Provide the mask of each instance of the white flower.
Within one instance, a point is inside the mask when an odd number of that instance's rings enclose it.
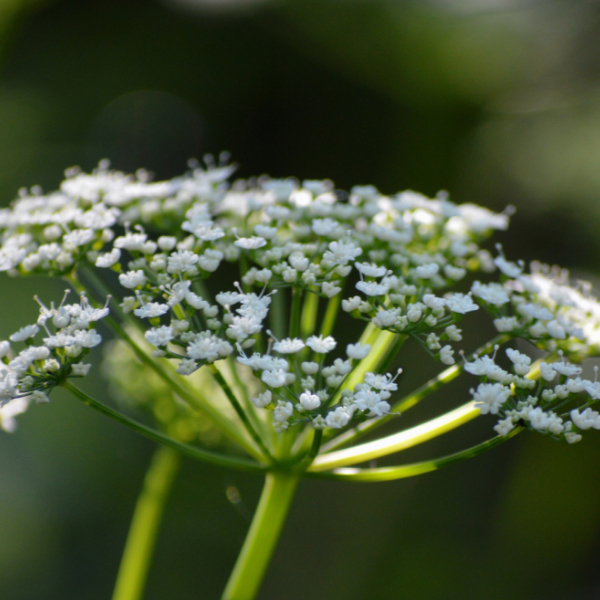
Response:
[[[33,391],[29,397],[30,400],[37,403],[37,404],[41,404],[50,402],[50,400],[46,393],[40,390],[35,390],[37,391]],[[74,367],[79,365],[73,365]],[[86,365],[89,367],[92,365]]]
[[[301,366],[302,371],[308,375],[313,375],[317,373],[319,369],[319,364],[316,362],[303,362],[302,361]]]
[[[564,428],[562,420],[556,414],[551,411],[546,412],[539,407],[529,410],[525,417],[533,428],[540,431],[549,431],[555,434],[559,434],[563,432]]]
[[[371,350],[371,346],[368,344],[363,344],[358,343],[354,344],[348,344],[346,351],[347,356],[351,359],[357,360],[361,360],[366,357]]]
[[[179,250],[170,255],[167,260],[168,265],[166,270],[170,273],[185,273],[192,272],[195,268],[196,263],[198,263],[198,255],[188,250]]]
[[[120,260],[121,252],[118,248],[114,248],[110,252],[102,254],[97,258],[95,262],[95,266],[103,268],[110,268]]]
[[[383,310],[376,313],[375,318],[374,316],[371,322],[381,329],[390,327],[396,324],[399,318],[400,314],[400,309],[398,308],[388,310]]]
[[[84,377],[88,374],[92,364],[80,363],[76,363],[71,366],[71,372],[73,376],[79,376]]]
[[[471,289],[471,290],[474,295],[479,297],[486,302],[495,306],[501,306],[508,303],[510,300],[509,296],[505,288],[501,284],[493,283],[485,285],[480,283],[479,281],[475,281]]]
[[[481,383],[475,392],[472,391],[473,397],[476,403],[475,406],[480,409],[481,414],[497,414],[500,408],[506,401],[510,395],[510,388],[505,387],[498,383]]]
[[[77,247],[85,245],[89,243],[94,240],[95,236],[95,232],[90,229],[77,229],[63,236],[63,241],[65,245]]]
[[[114,242],[115,248],[125,249],[129,251],[141,251],[147,239],[147,235],[144,233],[129,233],[124,236],[117,237]]]
[[[447,346],[442,347],[439,354],[440,360],[443,364],[450,365],[456,364],[453,357],[454,351],[450,345],[445,345]]]
[[[391,405],[382,399],[382,395],[370,389],[363,389],[354,394],[354,398],[355,404],[359,410],[369,410],[371,416],[381,416],[389,412]]]
[[[511,417],[506,418],[498,421],[498,423],[494,426],[494,430],[501,436],[507,436],[514,427]]]
[[[186,376],[190,375],[198,369],[198,365],[197,365],[195,360],[191,359],[185,359],[181,361],[181,362],[176,371],[179,374]]]
[[[270,390],[268,390],[262,393],[261,393],[256,397],[251,398],[251,403],[258,408],[264,408],[269,405],[272,401],[272,394]]]
[[[561,340],[566,338],[567,336],[566,332],[563,326],[556,320],[553,320],[545,324],[549,335],[555,339]]]
[[[581,430],[586,430],[591,428],[600,429],[600,414],[588,407],[582,413],[577,409],[571,410],[570,416],[574,424]]]
[[[333,337],[329,336],[325,337],[324,339],[322,335],[318,336],[318,337],[313,335],[308,338],[305,344],[310,347],[315,353],[327,353],[334,349],[337,343]]]
[[[86,331],[81,330],[76,332],[73,338],[73,343],[78,345],[84,348],[92,348],[98,345],[102,342],[102,337],[97,333],[95,329],[90,330]]]
[[[498,332],[502,333],[507,332],[513,331],[519,327],[519,320],[515,317],[501,317],[493,321],[494,325]]]
[[[126,288],[131,289],[144,285],[146,281],[146,277],[143,270],[138,270],[134,271],[130,271],[123,273],[119,275],[119,280],[122,286]]]
[[[210,333],[209,330],[196,335],[194,340],[187,346],[186,350],[187,356],[195,360],[203,360],[209,363],[212,363],[221,358],[224,358],[233,352],[233,347],[229,343]]]
[[[313,219],[311,226],[314,233],[320,236],[327,236],[335,232],[335,231],[338,226],[338,222],[330,218],[325,218],[323,219]]]
[[[522,266],[520,266],[512,262],[507,261],[501,252],[501,248],[498,244],[497,248],[501,255],[494,259],[495,265],[506,275],[511,278],[516,278],[521,274],[523,270]]]
[[[169,326],[159,326],[161,327],[151,329],[145,332],[145,337],[148,342],[153,345],[158,347],[166,345],[175,337],[172,328]]]
[[[531,359],[530,357],[526,355],[519,352],[518,350],[510,348],[506,350],[506,354],[514,365],[514,371],[519,375],[524,376],[528,374],[530,369]]]
[[[429,264],[416,267],[415,272],[417,276],[422,279],[429,279],[436,275],[439,270],[439,266],[435,263],[431,263]]]
[[[354,297],[347,299],[342,300],[342,309],[346,312],[351,312],[357,310],[363,299],[359,296],[354,296]]]
[[[328,244],[329,251],[325,252],[323,256],[323,259],[337,265],[345,265],[362,254],[362,249],[351,243],[340,241],[335,241]]]
[[[354,265],[357,269],[363,276],[370,277],[382,277],[387,274],[388,269],[383,266],[378,266],[372,263],[363,263],[355,262]]]
[[[578,375],[581,373],[582,369],[576,365],[564,362],[557,362],[549,364],[553,369],[560,374],[570,377],[574,375]]]
[[[323,282],[321,286],[321,290],[323,294],[329,298],[331,298],[341,292],[342,288],[336,285],[335,286],[335,282]]]
[[[397,385],[394,381],[396,378],[389,374],[376,374],[369,372],[365,374],[364,380],[366,384],[382,392],[392,392],[398,390]],[[396,377],[402,373],[402,369],[398,369]]]
[[[479,307],[473,302],[471,298],[471,294],[454,293],[447,298],[447,305],[450,310],[457,313],[462,314],[473,311],[478,310]]]
[[[273,418],[275,422],[280,423],[287,422],[293,413],[293,406],[291,402],[278,401],[278,404],[273,411]]]
[[[288,257],[288,261],[294,270],[301,272],[305,272],[308,268],[310,263],[308,258],[301,252],[294,252]]]
[[[238,247],[247,250],[255,250],[267,245],[267,240],[261,237],[254,236],[249,238],[239,238],[234,244]]]
[[[262,381],[271,387],[278,388],[286,385],[287,381],[287,373],[282,369],[275,370],[264,370],[261,376]]]
[[[325,420],[327,426],[334,429],[340,429],[348,424],[352,416],[348,411],[346,407],[342,407],[338,406],[335,410],[329,412],[326,417]]]
[[[358,281],[355,286],[358,290],[369,296],[380,296],[384,295],[388,292],[389,288],[386,283],[369,282],[363,281]]]
[[[541,376],[544,380],[548,381],[552,381],[555,377],[557,372],[556,372],[551,364],[546,363],[542,362],[539,367]]]
[[[292,339],[287,338],[277,342],[273,345],[273,349],[277,352],[284,354],[291,354],[299,352],[305,345],[303,341],[297,338]]]
[[[321,405],[321,401],[319,397],[315,394],[311,394],[309,390],[305,390],[299,397],[299,401],[303,408],[307,410],[313,410],[317,409]]]
[[[554,315],[546,308],[542,306],[532,303],[528,303],[517,306],[517,311],[524,316],[534,319],[543,320],[550,320],[554,318]]]
[[[133,311],[135,315],[141,318],[153,318],[158,317],[165,314],[169,311],[169,307],[167,304],[163,304],[154,302],[149,302],[138,308]]]
[[[446,306],[447,302],[444,298],[437,297],[433,294],[425,294],[423,297],[423,303],[429,308],[433,310],[438,310]]]
[[[19,342],[24,341],[35,336],[39,331],[39,327],[34,324],[23,327],[18,331],[10,336],[9,339],[14,342]]]
[[[157,241],[158,247],[163,251],[170,251],[174,249],[177,243],[177,238],[173,236],[160,236]]]
[[[444,268],[444,274],[449,278],[457,281],[463,278],[466,274],[466,270],[463,268],[457,267],[450,265],[446,265]]]
[[[462,331],[454,325],[450,325],[445,328],[445,333],[451,341],[460,341],[463,339],[462,336]]]

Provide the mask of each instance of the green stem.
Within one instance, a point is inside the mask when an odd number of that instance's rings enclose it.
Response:
[[[321,335],[324,337],[330,335],[333,330],[338,313],[339,308],[341,301],[341,293],[337,293],[339,294],[329,299],[321,328]]]
[[[262,451],[267,458],[274,462],[274,458],[261,437],[254,428],[247,415],[231,388],[221,373],[215,365],[211,363],[210,368],[210,372],[225,394],[232,405],[249,434]]]
[[[67,380],[63,385],[68,390],[77,398],[90,407],[152,440],[198,460],[218,466],[253,472],[263,472],[267,470],[264,466],[244,458],[231,457],[179,442],[158,431],[144,425],[114,410],[91,397]]]
[[[471,401],[456,409],[422,424],[401,432],[357,446],[332,452],[318,456],[310,467],[309,471],[324,471],[344,466],[368,461],[397,452],[424,442],[454,429],[480,415],[480,410],[475,406],[475,402]]]
[[[478,455],[506,441],[523,430],[517,427],[506,436],[498,436],[476,446],[460,452],[429,461],[425,461],[401,466],[366,469],[356,468],[339,468],[330,472],[318,473],[307,473],[307,476],[312,477],[355,482],[370,482],[387,481],[409,477],[433,471],[443,467]]]
[[[274,472],[267,475],[264,488],[253,520],[242,549],[224,592],[221,600],[255,600],[291,504],[298,481],[297,477],[286,473]]]
[[[301,322],[301,335],[302,339],[305,339],[313,333],[315,329],[319,302],[319,296],[314,293],[307,293],[302,309]]]
[[[170,448],[159,447],[155,452],[145,478],[142,490],[137,502],[121,562],[112,600],[141,600],[159,528],[160,523],[168,496],[181,461],[181,457],[179,453]]]

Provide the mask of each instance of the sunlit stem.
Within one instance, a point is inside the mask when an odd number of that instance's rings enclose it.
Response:
[[[274,458],[261,437],[257,432],[231,388],[215,364],[210,364],[210,372],[225,394],[232,405],[249,434],[267,458],[273,462]]]
[[[515,428],[506,436],[498,436],[488,441],[466,450],[450,455],[429,461],[420,462],[401,466],[366,469],[356,468],[339,468],[330,472],[308,473],[307,476],[345,481],[368,482],[387,481],[410,477],[437,470],[441,468],[476,456],[506,441],[521,431],[521,428]]]
[[[280,535],[283,525],[291,504],[298,481],[297,477],[286,473],[276,472],[267,475],[264,488],[253,520],[242,549],[221,600],[255,600],[268,565]]]
[[[138,498],[120,566],[112,600],[141,600],[161,520],[169,493],[180,463],[180,454],[170,448],[160,446],[155,452],[150,466],[145,477],[142,490]]]
[[[454,429],[478,416],[480,412],[479,408],[474,407],[476,402],[472,401],[439,417],[407,430],[367,443],[347,449],[335,451],[318,456],[310,467],[308,471],[324,471],[371,460],[409,448],[422,443]]]
[[[324,337],[329,335],[332,333],[337,317],[341,300],[341,293],[329,299],[321,328],[321,335]]]
[[[316,293],[306,293],[301,316],[301,324],[300,329],[302,338],[305,339],[312,334],[313,334],[316,326],[316,321],[318,309],[319,297]]]
[[[126,416],[96,400],[75,386],[69,380],[62,385],[79,400],[97,411],[140,434],[152,440],[197,460],[218,466],[250,472],[263,473],[267,471],[266,467],[253,461],[240,457],[233,457],[206,450],[176,441],[163,433],[140,423]]]

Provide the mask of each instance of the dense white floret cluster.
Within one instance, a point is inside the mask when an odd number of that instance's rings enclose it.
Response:
[[[254,408],[271,411],[270,421],[279,432],[299,423],[335,429],[390,412],[390,397],[397,389],[396,376],[364,367],[371,355],[370,334],[383,332],[418,343],[424,351],[447,366],[455,364],[455,344],[463,339],[458,322],[481,307],[491,314],[496,329],[510,338],[525,338],[548,351],[580,358],[597,352],[600,344],[600,306],[584,286],[580,291],[569,286],[564,273],[536,265],[525,275],[523,263],[509,262],[501,252],[496,259],[479,245],[493,231],[508,228],[508,213],[498,214],[472,204],[456,205],[443,192],[433,200],[412,191],[386,196],[371,186],[356,186],[347,194],[336,193],[330,181],[273,180],[267,177],[228,184],[231,166],[195,167],[183,177],[153,183],[145,171],[129,176],[102,165],[90,175],[71,169],[58,191],[44,196],[39,190],[23,191],[10,208],[0,210],[0,270],[13,274],[44,274],[71,278],[75,272],[96,270],[120,287],[119,310],[139,327],[154,349],[154,359],[174,359],[177,373],[183,376],[227,358],[251,370],[262,390],[249,399]],[[85,375],[79,356],[101,340],[91,325],[109,309],[93,310],[83,297],[82,304],[42,310],[41,322],[16,333],[13,341],[25,341],[27,349],[14,358],[1,344],[5,366],[0,392],[4,401],[44,395],[63,377]],[[519,422],[570,441],[596,417],[585,408],[559,427],[560,416],[552,411],[560,392],[543,390],[532,397],[528,357],[512,353],[513,372],[504,371],[489,357],[481,357],[464,367],[483,379],[473,396],[483,411],[502,416],[498,432],[504,435]],[[332,329],[339,304],[342,317],[364,322],[366,335],[343,348]],[[450,289],[470,272],[500,272],[500,282],[475,282],[465,294]],[[28,340],[51,321],[55,328],[38,348]],[[319,303],[332,309],[319,330],[316,326]],[[561,383],[570,395],[575,381],[560,373]]]
[[[49,308],[40,301],[40,312],[37,323],[25,326],[10,336],[8,340],[0,341],[0,425],[5,429],[11,431],[15,427],[14,416],[26,410],[30,402],[42,403],[48,401],[48,395],[52,389],[70,377],[86,377],[92,364],[82,362],[90,349],[100,344],[102,339],[94,327],[96,322],[107,316],[109,311],[107,307],[96,309],[91,306],[86,296],[82,295],[79,304],[65,304],[68,291],[59,306],[55,307],[53,302]],[[20,351],[18,346],[24,346]],[[41,337],[41,341],[35,341]]]
[[[499,419],[494,429],[499,435],[506,436],[516,427],[525,427],[571,444],[581,440],[581,431],[592,428],[600,430],[600,414],[592,408],[600,399],[600,384],[597,380],[597,367],[594,381],[580,378],[582,368],[565,360],[563,352],[558,350],[559,361],[533,363],[529,356],[514,349],[507,348],[506,352],[511,364],[510,372],[496,364],[496,347],[494,356],[483,356],[465,364],[466,371],[479,377],[481,382],[471,393],[482,414],[498,415]]]

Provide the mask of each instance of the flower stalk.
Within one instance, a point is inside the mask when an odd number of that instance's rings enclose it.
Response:
[[[159,446],[155,452],[145,477],[142,490],[137,501],[120,566],[112,600],[141,600],[164,509],[181,461],[181,455],[171,448]]]

